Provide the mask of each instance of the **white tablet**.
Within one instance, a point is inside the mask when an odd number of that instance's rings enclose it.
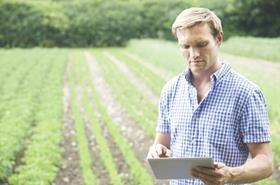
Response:
[[[148,162],[151,168],[156,179],[166,179],[170,180],[171,179],[187,179],[194,178],[191,174],[191,169],[199,166],[212,168],[214,167],[214,163],[212,158],[147,158]]]

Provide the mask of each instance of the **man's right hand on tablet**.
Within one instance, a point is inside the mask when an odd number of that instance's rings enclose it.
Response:
[[[165,146],[161,144],[155,144],[151,146],[149,150],[149,152],[147,158],[155,158],[168,157],[172,157],[172,153],[170,149],[169,149]]]

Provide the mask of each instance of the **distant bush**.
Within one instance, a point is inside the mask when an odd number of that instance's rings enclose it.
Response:
[[[40,1],[30,0],[26,1],[20,0],[0,1],[0,47],[21,47],[44,46],[50,47],[55,46],[75,47],[102,46],[120,46],[125,44],[129,39],[143,37],[173,39],[171,32],[171,25],[178,13],[183,9],[190,6],[178,0],[174,1],[165,0],[159,1],[127,1],[113,0],[101,1],[97,0],[93,1]]]
[[[95,2],[77,3],[73,3],[66,6],[65,10],[65,14],[70,19],[69,27],[65,36],[64,45],[69,46],[77,47],[92,46],[109,46],[124,45],[130,38],[134,38],[139,36],[139,28],[141,25],[141,19],[139,16],[139,7],[135,6],[131,6],[130,4],[114,1]]]
[[[174,40],[171,30],[171,26],[179,12],[186,8],[193,6],[207,7],[215,11],[222,20],[224,29],[224,40],[234,35],[275,36],[279,36],[280,23],[278,23],[279,17],[275,7],[277,7],[277,0],[268,1],[256,0],[250,0],[246,1],[238,0],[227,0],[223,1],[215,0],[204,1],[160,0],[143,0],[139,1],[131,0],[70,0],[0,0],[0,47],[29,47],[38,46],[51,47],[55,46],[64,47],[83,47],[96,46],[101,47],[125,45],[127,41],[133,38],[159,38],[163,39]],[[271,7],[271,12],[266,14],[268,7]]]
[[[42,2],[38,2],[34,3],[30,1],[2,1],[0,4],[0,46],[9,47],[15,47],[48,46],[61,45],[61,40],[68,25],[68,18],[63,14],[62,7],[57,4],[53,4]]]
[[[227,17],[228,23],[233,27],[240,32],[242,32],[246,35],[258,37],[280,37],[280,0],[271,0],[267,1],[263,0],[229,0],[230,2],[227,7],[224,11],[224,15]]]

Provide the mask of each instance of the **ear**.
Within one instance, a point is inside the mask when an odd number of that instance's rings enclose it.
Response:
[[[220,47],[222,43],[223,37],[223,32],[219,32],[217,35],[216,40],[217,45]]]

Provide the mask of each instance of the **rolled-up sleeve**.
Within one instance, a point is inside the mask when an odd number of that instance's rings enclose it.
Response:
[[[162,91],[161,94],[159,105],[158,118],[156,132],[161,133],[170,133],[170,121],[169,116],[168,99],[168,93],[167,86],[165,86]]]
[[[243,142],[246,143],[255,143],[270,142],[269,123],[268,111],[266,103],[263,95],[259,89],[255,89],[251,94],[249,98],[244,107],[241,120],[241,128],[243,136]]]

